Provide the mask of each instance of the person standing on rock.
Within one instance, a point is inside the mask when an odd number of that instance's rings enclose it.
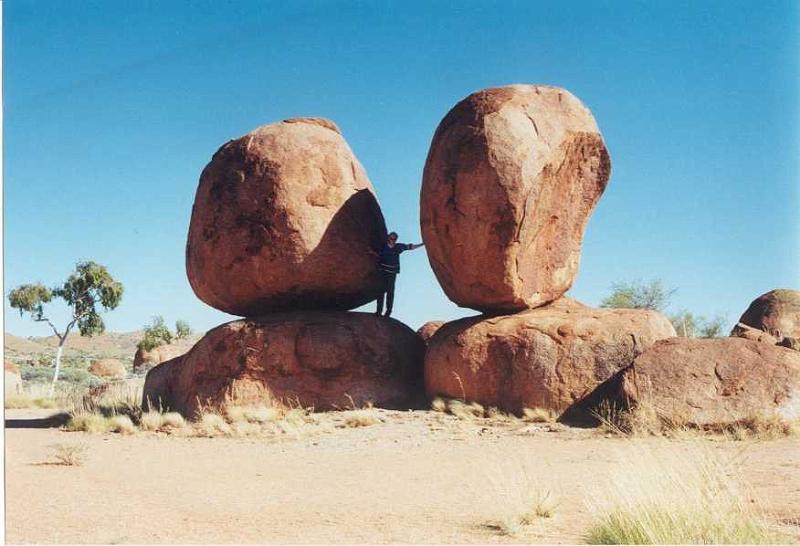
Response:
[[[413,250],[422,247],[425,243],[413,244],[409,244],[397,243],[398,235],[395,231],[388,234],[386,243],[377,255],[379,259],[378,262],[378,268],[382,276],[383,284],[382,291],[377,300],[377,306],[375,314],[379,316],[382,314],[384,303],[384,295],[386,299],[386,312],[384,316],[390,317],[393,307],[396,277],[400,270],[400,254],[407,250]]]

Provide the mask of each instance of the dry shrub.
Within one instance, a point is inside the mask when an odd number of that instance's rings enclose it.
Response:
[[[136,427],[128,415],[118,415],[108,418],[110,432],[116,432],[124,434],[132,434],[136,432]]]
[[[721,427],[720,431],[728,437],[734,440],[745,440],[749,439],[766,440],[770,440],[788,437],[795,437],[800,436],[800,419],[789,420],[777,415],[769,415],[759,414],[735,423]]]
[[[85,462],[86,458],[87,446],[84,444],[77,444],[57,443],[49,446],[52,452],[51,455],[56,462],[55,464],[67,466],[80,466]]]
[[[485,411],[483,406],[477,403],[467,403],[457,400],[450,400],[448,403],[448,411],[457,418],[468,420],[478,418],[483,418],[485,415]]]
[[[556,421],[559,415],[551,410],[540,408],[523,408],[523,420],[532,423],[552,423]]]
[[[431,406],[431,410],[438,412],[443,413],[447,412],[447,403],[443,398],[437,397],[432,401]]]
[[[79,431],[91,433],[104,433],[109,431],[110,425],[109,419],[102,415],[93,413],[73,413],[66,425],[66,431],[76,432]]]
[[[170,412],[162,414],[162,428],[171,429],[180,429],[186,427],[187,424],[184,418],[180,413],[174,412]]]
[[[147,431],[157,431],[161,429],[164,424],[164,414],[151,410],[141,415],[139,423],[141,429]]]
[[[33,397],[24,395],[5,398],[4,403],[4,407],[7,409],[53,409],[59,407],[59,404],[56,399],[43,397]]]
[[[199,421],[195,424],[195,428],[199,434],[208,437],[225,436],[229,436],[234,432],[223,416],[218,413],[210,411],[204,411],[201,415]]]
[[[382,422],[382,419],[373,408],[366,408],[362,409],[349,411],[345,417],[344,423],[345,427],[352,428],[371,426]]]
[[[761,510],[750,494],[742,489],[732,461],[724,460],[697,442],[682,442],[677,446],[664,440],[652,440],[645,442],[636,440],[627,445],[622,459],[626,463],[611,475],[589,502],[594,521],[586,536],[586,542],[593,544],[759,544],[781,542],[784,538],[771,531]]]
[[[279,408],[262,406],[258,406],[256,407],[246,408],[244,414],[246,420],[251,423],[265,423],[277,421],[282,417],[282,413]]]
[[[502,535],[519,536],[554,516],[559,506],[552,487],[545,483],[547,473],[531,460],[511,459],[499,456],[497,461],[489,467],[493,470],[488,471],[489,490],[493,496],[493,504],[498,511],[495,518],[484,524],[485,527]]]

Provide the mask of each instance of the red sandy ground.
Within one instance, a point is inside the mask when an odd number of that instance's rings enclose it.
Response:
[[[363,428],[337,428],[327,433],[280,439],[254,438],[184,438],[153,433],[91,435],[54,429],[6,428],[6,540],[10,543],[443,543],[581,542],[591,519],[586,503],[588,491],[614,470],[626,466],[625,440],[591,431],[544,425],[507,425],[465,421],[432,412],[382,412],[386,422]],[[738,457],[744,477],[776,521],[784,521],[783,529],[800,541],[800,527],[793,521],[800,516],[800,442],[796,439],[739,442],[702,440],[715,450]],[[483,525],[503,512],[502,489],[517,482],[522,468],[555,494],[559,503],[554,517],[539,521],[518,537],[504,536]],[[51,465],[54,443],[86,444],[86,460],[82,466]],[[43,412],[7,410],[5,419],[18,419],[17,426]]]

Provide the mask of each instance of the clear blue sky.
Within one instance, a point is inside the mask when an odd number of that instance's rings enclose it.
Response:
[[[207,329],[230,318],[195,299],[184,274],[184,245],[199,172],[221,144],[260,125],[293,116],[323,116],[335,120],[372,179],[389,225],[406,241],[420,241],[418,203],[422,169],[432,135],[440,119],[459,99],[481,88],[513,83],[542,83],[565,87],[584,101],[596,117],[612,156],[612,180],[587,227],[580,273],[570,295],[595,306],[614,281],[657,278],[678,289],[671,308],[736,319],[754,297],[772,288],[800,286],[800,217],[798,112],[798,2],[593,2],[399,2],[52,1],[4,1],[5,155],[5,291],[22,282],[57,283],[82,259],[98,260],[126,285],[123,305],[105,317],[110,331],[139,329],[153,314],[186,319],[197,329]],[[421,250],[404,255],[395,315],[414,328],[429,319],[449,319],[473,313],[446,300]],[[20,317],[6,305],[6,330],[19,335],[47,335],[47,329]]]

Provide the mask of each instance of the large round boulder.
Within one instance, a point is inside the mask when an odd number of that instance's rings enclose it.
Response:
[[[636,357],[658,340],[673,336],[676,332],[668,319],[656,311],[619,309],[594,309],[567,298],[562,298],[547,306],[515,314],[488,318],[483,316],[463,319],[448,323],[441,327],[429,342],[425,360],[425,382],[428,395],[462,399],[518,413],[525,408],[542,408],[561,414],[580,401],[601,383],[632,363]]]
[[[282,310],[307,309],[351,309],[376,298],[382,286],[373,251],[379,249],[386,236],[384,219],[367,175],[335,125],[327,120],[316,118],[298,118],[263,126],[220,147],[201,175],[192,213],[186,252],[187,273],[191,286],[200,299],[213,307],[234,315],[249,316]]]
[[[210,331],[186,354],[156,366],[147,375],[144,390],[145,404],[150,407],[170,408],[192,418],[201,407],[222,408],[229,405],[298,405],[319,410],[338,409],[372,403],[379,407],[402,408],[414,403],[422,391],[422,363],[425,349],[424,342],[415,332],[398,321],[365,313],[323,312],[299,312],[274,314],[227,323]]]
[[[114,379],[121,379],[126,377],[127,371],[124,365],[118,360],[110,358],[105,358],[92,361],[88,369],[89,373],[101,378]]]
[[[777,340],[778,342],[784,338],[800,339],[800,291],[788,289],[776,289],[761,295],[752,302],[739,320],[732,333],[733,336],[752,338],[751,333],[746,327],[765,332]],[[766,341],[770,341],[769,337]]]
[[[633,365],[620,374],[618,400],[635,404],[643,404],[656,410],[661,416],[673,421],[704,427],[724,426],[753,418],[778,416],[788,419],[800,419],[800,352],[752,340],[736,338],[702,339],[675,338],[658,342],[636,359]]]
[[[133,362],[133,369],[138,370],[141,368],[149,368],[181,355],[187,351],[190,347],[181,346],[174,344],[164,344],[156,347],[150,350],[146,350],[141,347],[137,348]]]
[[[577,274],[584,227],[609,178],[611,167],[609,156],[592,113],[574,96],[564,89],[546,86],[516,85],[479,91],[459,102],[442,120],[434,135],[424,170],[421,197],[421,229],[431,265],[447,296],[456,304],[486,312],[512,312],[540,306],[558,298],[570,288]]]

